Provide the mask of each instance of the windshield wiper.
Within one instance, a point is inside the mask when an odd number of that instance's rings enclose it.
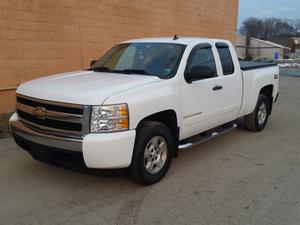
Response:
[[[146,75],[150,75],[147,71],[138,69],[126,69],[122,70],[113,70],[113,72],[121,73],[130,74],[139,74]]]
[[[112,70],[106,67],[100,66],[102,67],[92,67],[88,69],[88,70],[100,72],[106,72],[115,73],[132,74],[151,75],[147,72],[148,71],[137,69],[132,69],[116,70]]]
[[[112,70],[106,67],[100,66],[102,67],[92,67],[87,70],[89,70],[93,71],[106,72],[112,72]]]

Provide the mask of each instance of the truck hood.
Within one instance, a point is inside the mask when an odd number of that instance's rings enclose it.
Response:
[[[135,87],[160,81],[161,79],[154,76],[137,75],[129,74],[131,75],[88,71],[77,71],[73,72],[65,73],[39,78],[25,83],[19,86],[16,93],[27,96],[52,101],[77,104],[90,105],[100,105],[110,96]]]

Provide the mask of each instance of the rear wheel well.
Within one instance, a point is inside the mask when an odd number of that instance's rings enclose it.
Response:
[[[273,85],[268,85],[266,86],[261,89],[259,94],[262,94],[267,96],[269,100],[270,104],[270,111],[268,112],[270,116],[271,115],[273,103]]]
[[[170,130],[173,136],[174,146],[175,147],[174,151],[176,157],[178,153],[178,147],[179,133],[179,129],[177,121],[177,116],[175,111],[173,110],[165,110],[167,111],[162,111],[148,116],[141,120],[138,125],[137,128],[138,131],[139,127],[143,122],[148,121],[154,121],[159,122],[167,126]]]

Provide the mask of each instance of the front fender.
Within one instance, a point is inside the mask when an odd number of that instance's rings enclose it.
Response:
[[[130,129],[135,129],[141,120],[142,120],[148,116],[162,111],[169,110],[175,110],[177,117],[177,124],[180,126],[181,111],[179,106],[180,104],[180,92],[176,78],[174,78],[167,80],[161,80],[157,82],[131,89],[114,95],[108,98],[103,104],[110,104],[127,103],[129,108],[129,125]]]

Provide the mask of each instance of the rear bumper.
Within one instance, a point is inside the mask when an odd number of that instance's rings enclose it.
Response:
[[[100,134],[89,134],[81,139],[68,138],[41,133],[25,126],[19,119],[15,112],[10,119],[10,125],[15,142],[22,148],[34,155],[34,154],[42,157],[44,153],[46,157],[50,151],[52,156],[53,156],[52,152],[55,152],[54,155],[61,155],[58,153],[63,153],[62,155],[68,155],[72,156],[76,155],[75,159],[81,159],[82,163],[88,168],[109,169],[128,167],[131,163],[135,139],[135,130],[121,132]]]

